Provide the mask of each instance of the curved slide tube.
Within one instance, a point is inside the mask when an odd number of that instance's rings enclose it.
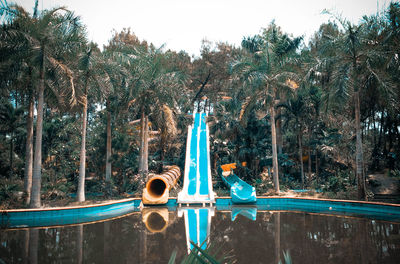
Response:
[[[177,181],[181,175],[179,166],[172,165],[174,166],[167,166],[168,170],[162,174],[151,177],[146,184],[146,186],[143,190],[142,200],[144,205],[159,204],[165,204],[168,202],[169,194],[169,190],[176,185]]]
[[[232,201],[235,204],[252,203],[256,202],[256,195],[255,188],[239,178],[238,176],[233,173],[233,171],[236,167],[236,163],[232,163],[230,164],[226,164],[221,166],[219,170],[221,176],[224,182],[230,189],[230,193]]]

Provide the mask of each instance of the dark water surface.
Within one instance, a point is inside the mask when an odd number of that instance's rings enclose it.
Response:
[[[293,263],[400,263],[400,223],[392,223],[368,219],[320,215],[301,212],[258,212],[255,222],[241,215],[236,217],[235,221],[231,221],[231,212],[216,212],[211,221],[210,236],[210,243],[222,246],[224,254],[229,255],[234,263],[277,263],[281,260],[284,264],[284,252],[289,254]],[[168,212],[166,219],[164,211],[164,218],[153,214],[145,219],[152,222],[152,230],[163,230],[157,233],[150,232],[144,223],[142,213],[135,213],[121,218],[99,223],[71,226],[32,229],[0,230],[0,263],[167,263],[173,251],[176,250],[178,262],[187,254],[187,246],[184,217],[178,217],[176,212]],[[168,226],[162,229],[167,218]]]

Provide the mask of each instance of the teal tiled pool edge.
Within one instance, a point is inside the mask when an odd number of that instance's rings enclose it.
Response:
[[[58,208],[32,209],[0,210],[1,217],[1,221],[0,223],[2,228],[10,228],[33,227],[44,226],[65,225],[99,221],[121,216],[135,211],[139,211],[139,208],[141,201],[140,199],[125,199],[125,200],[96,205],[74,207]]]
[[[363,217],[381,220],[400,222],[400,204],[390,204],[371,202],[344,200],[314,199],[308,198],[280,197],[257,197],[256,205],[258,211],[300,211],[312,213],[317,213],[348,216],[359,217]],[[216,199],[216,209],[220,211],[223,210],[230,210],[236,206],[247,206],[245,205],[235,205],[229,197],[221,197]],[[172,202],[169,206],[173,206]]]
[[[111,218],[119,217],[136,211],[140,211],[141,200],[136,198],[97,205],[62,208],[37,209],[1,210],[1,228],[33,227],[75,224],[105,220]],[[300,198],[276,197],[258,197],[256,204],[258,211],[300,211],[305,212],[347,216],[362,217],[373,219],[389,221],[400,222],[400,205],[368,202],[318,199]],[[228,197],[221,197],[216,199],[215,205],[217,210],[230,210],[237,205],[232,204],[232,200]],[[177,198],[170,198],[166,206],[171,210],[176,210],[177,205]],[[247,205],[239,205],[244,207]]]
[[[258,197],[256,204],[258,210],[277,211],[281,210],[290,211],[301,211],[313,213],[320,213],[336,215],[341,215],[359,217],[364,217],[382,220],[400,222],[400,205],[396,204],[390,204],[370,202],[343,200],[314,199],[306,198],[279,197]],[[221,199],[216,202],[217,210],[221,210],[233,206],[230,199]]]

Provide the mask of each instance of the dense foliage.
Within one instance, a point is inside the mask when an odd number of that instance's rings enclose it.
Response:
[[[400,164],[400,4],[395,2],[380,14],[364,18],[355,26],[339,16],[327,13],[331,20],[321,26],[307,44],[301,37],[291,37],[273,22],[254,36],[244,37],[240,48],[226,43],[203,43],[200,57],[191,57],[184,51],[176,52],[142,41],[129,29],[114,33],[108,44],[101,49],[94,43],[88,41],[84,25],[74,13],[65,8],[29,13],[17,5],[8,5],[2,0],[0,10],[2,21],[0,33],[0,200],[23,199],[33,207],[41,206],[40,199],[64,198],[75,192],[80,202],[85,200],[84,193],[116,195],[138,191],[149,171],[158,172],[167,164],[178,164],[183,171],[187,126],[192,120],[187,114],[195,101],[206,98],[215,112],[209,118],[211,133],[211,159],[214,173],[218,165],[233,162],[243,164],[238,169],[239,176],[256,185],[259,193],[265,193],[274,187],[301,189],[309,187],[334,192],[344,191],[348,197],[357,194],[360,200],[368,195],[366,190],[367,172],[382,171],[399,176]]]

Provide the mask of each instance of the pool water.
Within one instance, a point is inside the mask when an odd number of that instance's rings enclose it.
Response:
[[[293,263],[400,263],[400,224],[363,218],[315,214],[304,212],[258,211],[256,215],[237,214],[233,215],[231,211],[215,211],[209,224],[209,244],[223,247],[221,254],[229,257],[230,262],[241,263],[273,263],[284,262],[284,254],[289,255]],[[177,251],[177,264],[188,252],[188,244],[184,216],[178,217],[178,211],[168,211],[164,208],[162,212],[147,212],[147,215],[138,212],[116,219],[97,223],[45,228],[9,229],[0,230],[0,263],[167,263],[173,252]]]

